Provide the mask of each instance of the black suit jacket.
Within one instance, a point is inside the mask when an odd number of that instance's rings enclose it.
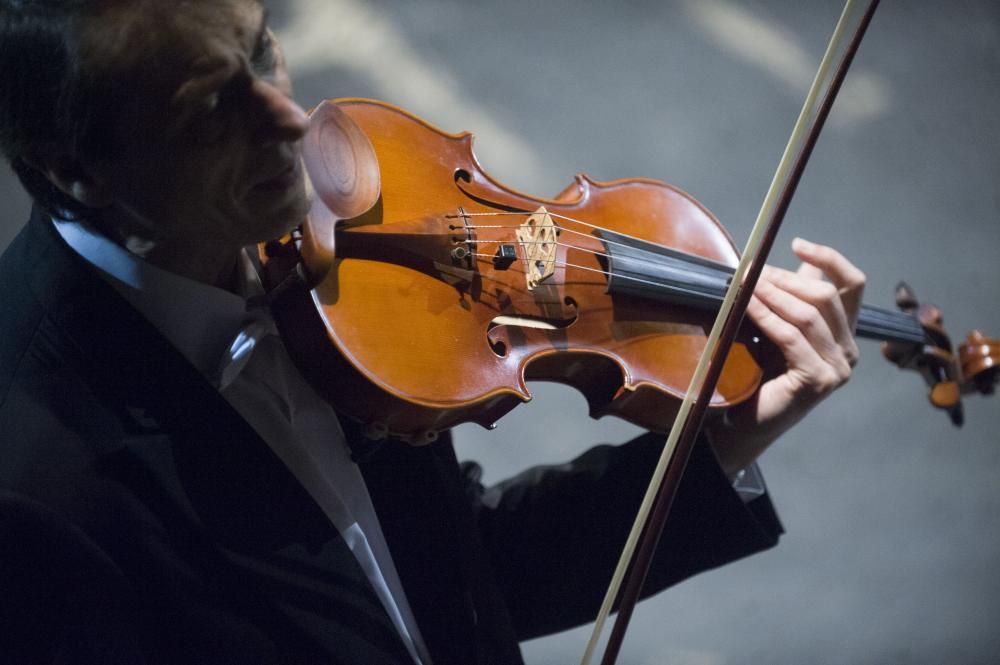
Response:
[[[194,368],[62,241],[46,216],[38,211],[0,260],[0,497],[0,651],[24,662],[405,663],[409,658],[350,552],[318,507],[269,448]],[[348,427],[351,446],[363,453],[362,470],[416,618],[436,664],[520,663],[517,641],[577,625],[593,618],[662,441],[651,434],[621,446],[598,446],[565,465],[534,468],[491,489],[481,486],[475,464],[458,464],[448,437],[420,449],[390,442],[375,450]],[[683,483],[648,585],[651,593],[685,577],[774,544],[781,529],[767,498],[744,505],[729,487],[706,446],[698,446]]]

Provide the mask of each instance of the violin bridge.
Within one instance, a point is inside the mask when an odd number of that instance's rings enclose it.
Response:
[[[543,206],[537,210],[514,232],[521,247],[523,260],[525,267],[525,276],[528,290],[532,290],[544,280],[555,273],[555,268],[558,230],[550,214]]]

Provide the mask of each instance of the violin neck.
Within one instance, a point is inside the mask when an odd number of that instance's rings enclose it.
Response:
[[[903,312],[862,304],[859,311],[856,333],[858,337],[891,342],[906,342],[918,344],[925,344],[927,340],[922,325],[915,315]]]
[[[602,229],[598,234],[605,243],[607,254],[608,291],[612,294],[627,295],[708,309],[717,308],[722,302],[734,272],[733,268],[710,260]],[[883,341],[923,344],[927,341],[923,328],[916,315],[864,304],[860,307],[856,333],[860,337]]]

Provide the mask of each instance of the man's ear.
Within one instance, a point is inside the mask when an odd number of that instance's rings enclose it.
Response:
[[[113,201],[110,191],[101,178],[97,176],[77,160],[64,154],[46,154],[36,153],[20,157],[28,166],[38,171],[57,188],[65,194],[89,208],[101,208],[109,206]]]

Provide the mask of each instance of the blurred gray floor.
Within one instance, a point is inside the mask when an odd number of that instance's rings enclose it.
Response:
[[[271,5],[304,104],[327,97],[370,96],[398,103],[450,131],[473,130],[481,163],[500,180],[532,194],[554,195],[580,170],[602,180],[641,175],[666,180],[692,193],[719,217],[742,247],[839,9],[835,2],[704,0],[598,2],[534,1],[275,0]],[[1000,398],[968,398],[966,427],[957,431],[928,406],[922,383],[882,361],[877,345],[868,344],[852,382],[765,455],[762,466],[788,532],[777,549],[691,580],[639,606],[620,662],[683,665],[841,663],[998,663],[1000,653]],[[889,307],[895,281],[906,278],[922,299],[939,304],[956,339],[975,328],[1000,337],[1000,7],[993,1],[935,3],[884,1],[793,204],[774,263],[793,266],[787,243],[795,234],[839,247],[869,276],[868,302]],[[533,385],[536,399],[503,420],[495,433],[464,425],[459,431],[460,454],[483,461],[489,479],[498,479],[529,464],[566,459],[595,441],[622,441],[636,430],[620,422],[589,421],[581,398],[561,386]],[[527,660],[535,664],[578,662],[588,633],[578,630],[525,644]],[[0,175],[0,246],[5,246],[27,215],[29,203],[5,168]]]

